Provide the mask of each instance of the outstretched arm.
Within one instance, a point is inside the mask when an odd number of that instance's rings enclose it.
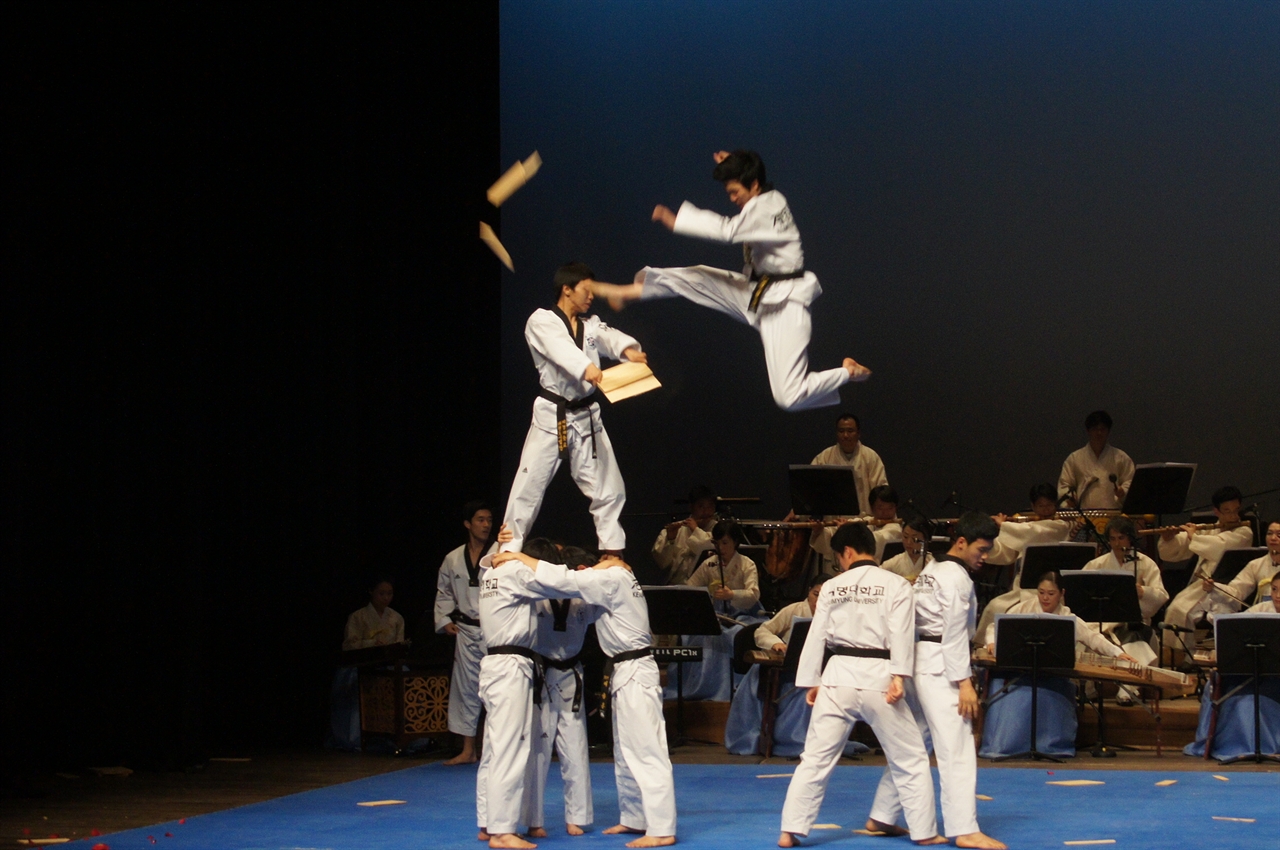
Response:
[[[659,222],[669,230],[674,230],[676,217],[675,213],[670,208],[660,204],[655,207],[651,217],[653,221]]]

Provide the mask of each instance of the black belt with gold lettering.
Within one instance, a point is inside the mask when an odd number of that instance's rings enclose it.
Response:
[[[757,311],[760,301],[766,289],[773,283],[803,277],[806,273],[804,269],[787,273],[763,273],[753,270],[750,278],[755,284],[749,304],[749,309],[753,312]]]
[[[598,402],[597,396],[594,391],[584,398],[571,401],[544,388],[539,390],[538,397],[549,401],[556,405],[558,450],[560,458],[564,460],[568,453],[567,412],[589,408],[593,404]],[[593,417],[591,434],[592,444],[592,457],[596,458],[595,430]]]
[[[625,651],[614,656],[606,656],[606,661],[604,667],[604,673],[600,714],[603,718],[609,715],[609,702],[610,682],[614,668],[618,664],[630,660],[634,660],[652,655],[652,647],[645,647],[640,649]]]
[[[572,705],[572,711],[576,714],[580,710],[583,686],[582,675],[578,668],[581,657],[580,653],[570,658],[562,660],[541,656],[544,667],[573,672],[575,681],[575,690]]]
[[[487,651],[488,655],[517,655],[533,660],[533,704],[540,706],[542,701],[543,679],[542,657],[532,649],[515,645],[503,645],[494,647],[489,647]]]

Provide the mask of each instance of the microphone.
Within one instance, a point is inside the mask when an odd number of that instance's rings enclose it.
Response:
[[[1116,484],[1118,479],[1116,474],[1113,473],[1109,475],[1109,480],[1111,484]]]
[[[954,489],[939,507],[946,507],[950,505],[954,505],[959,506],[957,499],[958,494]]]
[[[1189,629],[1165,622],[1162,622],[1159,627],[1160,629],[1177,633],[1193,633],[1195,629]]]

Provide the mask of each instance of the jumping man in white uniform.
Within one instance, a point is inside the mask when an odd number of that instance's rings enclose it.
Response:
[[[601,551],[621,552],[625,545],[625,533],[619,520],[625,501],[625,488],[594,394],[602,377],[601,358],[648,362],[637,340],[586,314],[592,303],[592,269],[578,262],[563,265],[555,274],[556,306],[535,311],[526,323],[525,335],[541,385],[503,521],[513,534],[513,541],[500,545],[503,551],[517,551],[536,520],[546,488],[563,460],[568,460],[573,479],[590,503]]]
[[[838,405],[840,387],[850,381],[863,381],[872,373],[851,358],[845,358],[841,367],[815,372],[809,371],[808,348],[811,335],[810,304],[822,293],[816,275],[806,270],[799,232],[784,197],[766,181],[764,164],[755,151],[716,152],[714,178],[724,184],[730,200],[742,211],[731,219],[684,202],[676,214],[662,204],[656,207],[651,218],[679,234],[745,246],[743,274],[702,266],[682,268],[643,268],[629,285],[594,283],[594,292],[608,298],[615,310],[633,299],[681,297],[726,314],[755,328],[761,335],[772,394],[778,407],[788,412]]]

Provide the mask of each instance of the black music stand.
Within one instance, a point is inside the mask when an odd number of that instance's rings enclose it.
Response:
[[[1098,623],[1100,632],[1105,622],[1133,623],[1143,621],[1134,576],[1129,571],[1111,570],[1081,571],[1064,571],[1061,575],[1064,599],[1075,615],[1086,621]],[[1115,749],[1105,742],[1105,714],[1101,687],[1097,689],[1098,739],[1090,752],[1093,757],[1115,758]]]
[[[705,587],[675,586],[642,586],[649,612],[650,628],[655,635],[675,635],[680,646],[683,635],[721,635],[721,627],[710,596]],[[675,747],[686,742],[683,709],[683,663],[698,659],[676,659],[677,669],[677,705]]]
[[[1041,673],[1069,676],[1075,671],[1075,617],[1044,614],[1002,614],[996,616],[996,669],[1003,671],[1031,671],[1031,714],[1029,751],[997,757],[992,761],[1004,761],[1016,759],[1046,760],[1061,764],[1062,759],[1037,751],[1038,699],[1038,680]]]
[[[1196,463],[1152,463],[1135,466],[1135,474],[1122,506],[1122,513],[1129,515],[1151,514],[1158,515],[1184,513],[1186,501],[1197,467]]]
[[[824,465],[790,465],[788,469],[792,511],[799,516],[858,516],[861,510],[853,467]]]
[[[1216,566],[1212,577],[1215,584],[1228,584],[1235,579],[1248,563],[1269,553],[1268,547],[1263,546],[1229,550],[1225,552]],[[1236,599],[1247,608],[1251,603],[1246,599]],[[1224,589],[1220,592],[1226,593]]]
[[[1090,561],[1096,557],[1096,546],[1091,543],[1060,542],[1054,543],[1028,545],[1024,550],[1022,558],[1023,562],[1019,587],[1023,589],[1036,590],[1045,573],[1054,571],[1060,574],[1069,571],[1079,571]]]
[[[1260,762],[1280,762],[1280,755],[1261,753],[1260,682],[1261,676],[1280,676],[1280,617],[1267,614],[1236,613],[1220,615],[1215,618],[1215,648],[1217,653],[1218,675],[1247,675],[1251,679],[1214,701],[1214,710],[1242,688],[1252,683],[1254,706],[1254,753],[1219,760],[1221,764],[1231,764],[1243,761]]]

